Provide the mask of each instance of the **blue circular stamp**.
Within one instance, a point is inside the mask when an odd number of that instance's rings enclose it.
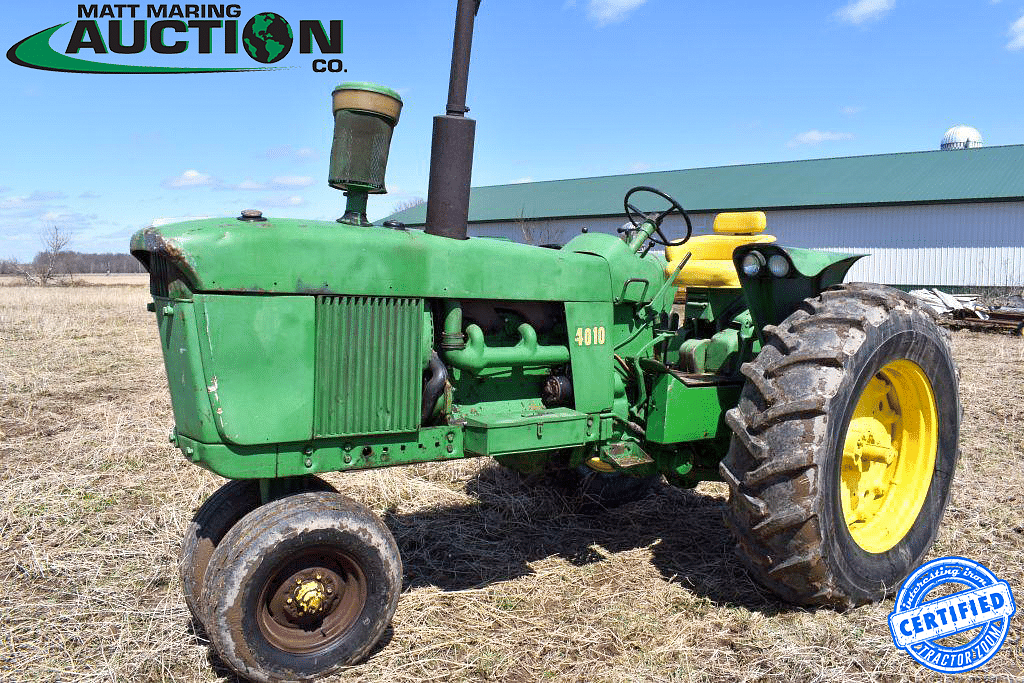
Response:
[[[999,579],[982,564],[960,557],[948,557],[929,562],[918,569],[904,581],[897,596],[893,611],[889,617],[889,626],[895,645],[924,666],[941,673],[960,673],[975,669],[985,664],[997,653],[1007,637],[1010,621],[1016,610],[1010,586]],[[942,645],[939,641],[949,636],[970,631],[978,631],[969,641],[961,645]],[[927,600],[928,596],[950,583],[961,591]]]

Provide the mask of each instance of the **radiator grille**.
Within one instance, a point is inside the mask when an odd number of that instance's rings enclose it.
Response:
[[[174,269],[170,262],[163,256],[159,254],[155,254],[151,256],[150,273],[150,288],[152,296],[167,298],[169,295],[169,284],[174,277]]]
[[[414,431],[419,427],[422,386],[422,298],[336,296],[317,297],[316,316],[317,333],[316,355],[314,434],[318,437],[389,433]]]

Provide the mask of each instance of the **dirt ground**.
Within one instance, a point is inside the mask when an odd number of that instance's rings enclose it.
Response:
[[[754,585],[734,558],[722,520],[725,486],[708,483],[691,492],[664,486],[643,500],[601,515],[580,513],[550,491],[528,488],[493,464],[482,460],[328,476],[338,488],[383,514],[398,540],[405,563],[405,586],[393,627],[373,656],[338,680],[360,681],[803,681],[936,680],[936,676],[893,647],[886,622],[893,600],[844,613],[793,609]],[[179,589],[175,565],[181,535],[196,507],[224,481],[185,462],[166,440],[172,421],[155,328],[143,285],[102,283],[77,289],[0,286],[0,681],[234,681],[193,628]],[[963,332],[954,334],[955,351],[963,372],[962,454],[950,507],[931,557],[962,555],[984,563],[1017,592],[1017,603],[1024,605],[1024,339]],[[1003,649],[985,668],[956,680],[1021,680],[1024,676],[1024,613],[1018,611]]]

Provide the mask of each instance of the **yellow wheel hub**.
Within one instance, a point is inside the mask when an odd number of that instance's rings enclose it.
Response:
[[[866,386],[857,403],[844,443],[840,477],[842,510],[851,536],[866,552],[879,553],[888,551],[903,539],[913,526],[925,502],[934,471],[938,439],[938,421],[934,395],[929,380],[919,365],[907,360],[896,360],[884,366]]]
[[[322,578],[318,575],[315,579],[309,579],[298,584],[294,592],[294,600],[300,613],[306,615],[315,615],[322,611],[327,598],[327,593],[324,586],[319,579]]]
[[[586,462],[587,466],[596,471],[604,473],[610,473],[615,471],[615,468],[610,464],[603,461],[597,456],[589,458]]]

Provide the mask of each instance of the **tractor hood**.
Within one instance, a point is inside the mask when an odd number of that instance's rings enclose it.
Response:
[[[413,230],[361,227],[331,222],[273,218],[261,221],[220,218],[191,221],[140,230],[132,238],[130,251],[152,271],[160,260],[178,271],[192,291],[211,292],[294,294],[330,294],[577,301],[607,301],[612,297],[611,271],[607,259],[595,254],[543,248],[496,239],[480,238],[458,241]],[[509,279],[515,279],[516,287],[509,287]]]

